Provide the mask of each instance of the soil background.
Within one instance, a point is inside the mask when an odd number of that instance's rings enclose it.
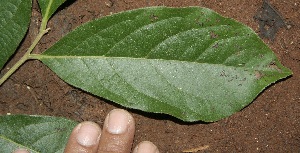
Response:
[[[288,24],[290,28],[282,28],[278,31],[274,41],[264,39],[265,43],[273,50],[283,65],[293,70],[293,76],[277,82],[264,90],[249,106],[227,118],[213,123],[186,123],[167,115],[147,113],[130,109],[126,109],[132,113],[136,121],[136,132],[134,145],[143,140],[149,140],[156,144],[162,153],[175,153],[190,149],[191,152],[266,152],[275,153],[300,152],[300,31],[300,0],[286,0],[282,1],[270,0],[271,4],[277,9]],[[106,115],[111,109],[123,107],[106,100],[70,86],[60,79],[50,70],[39,61],[28,61],[0,87],[0,114],[4,115],[8,113],[17,114],[31,114],[61,116],[80,122],[86,120],[94,121],[102,125]],[[149,6],[170,6],[174,7],[197,6],[210,8],[224,16],[233,18],[249,26],[259,34],[258,24],[253,17],[262,5],[262,0],[155,0],[72,0],[66,2],[51,19],[48,25],[52,30],[43,38],[33,52],[39,53],[48,48],[73,29],[85,22],[117,12]],[[11,60],[1,72],[1,76],[22,56],[37,34],[41,19],[40,11],[37,4],[34,0],[31,22],[29,30],[16,53]]]

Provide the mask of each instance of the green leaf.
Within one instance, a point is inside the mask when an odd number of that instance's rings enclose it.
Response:
[[[32,0],[1,0],[0,3],[0,57],[0,69],[2,69],[4,65],[11,56],[16,50],[26,33],[30,21]]]
[[[47,22],[49,19],[61,4],[62,4],[67,0],[38,0],[39,6],[40,6],[43,18],[43,20],[44,18]]]
[[[106,98],[124,106],[149,112],[169,114],[185,121],[216,121],[229,116],[245,107],[264,89],[269,85],[280,79],[291,75],[291,71],[281,65],[274,54],[250,28],[232,19],[223,17],[209,9],[196,7],[180,8],[153,7],[123,12],[99,19],[83,25],[67,35],[41,55],[36,55],[32,57],[39,59],[64,80],[70,84],[96,95]]]
[[[65,146],[67,142],[69,136],[72,130],[77,123],[63,118],[54,117],[46,116],[39,116],[17,115],[7,115],[5,116],[0,116],[0,139],[1,153],[10,153],[19,148],[25,148],[33,152],[45,152],[58,153],[63,152]]]

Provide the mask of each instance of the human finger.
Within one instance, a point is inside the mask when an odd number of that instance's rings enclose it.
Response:
[[[132,144],[135,130],[135,123],[133,118],[130,113],[125,110],[121,109],[113,109],[107,116],[105,120],[99,144],[98,153],[130,153],[131,151]]]
[[[66,153],[77,153],[82,152],[89,153],[93,153],[97,152],[97,150],[101,134],[101,129],[98,124],[89,121],[85,121],[77,125],[73,130],[69,138],[68,142],[64,151]]]
[[[133,153],[159,153],[159,151],[156,145],[155,146],[152,142],[148,141],[144,141],[142,142],[141,142],[137,145],[133,151]]]

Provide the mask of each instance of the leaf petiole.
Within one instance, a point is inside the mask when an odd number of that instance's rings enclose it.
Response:
[[[53,9],[51,10],[52,7],[57,7],[65,1],[57,2],[53,0],[50,0],[46,2],[48,3],[41,3],[45,5],[42,6],[42,14],[43,18],[42,19],[42,24],[41,22],[39,33],[33,42],[24,55],[13,67],[9,69],[9,70],[0,80],[0,86],[25,62],[30,59],[34,59],[30,56],[31,54],[31,53],[37,44],[43,36],[44,35],[51,29],[49,28],[47,28],[47,24],[50,17],[53,12]],[[43,10],[44,7],[44,12]],[[55,5],[57,6],[54,6]]]
[[[46,28],[42,28],[42,26],[41,26],[39,34],[37,36],[22,58],[11,68],[9,70],[0,80],[0,86],[16,71],[19,67],[29,59],[31,53],[35,47],[42,37],[44,35],[50,30],[50,28],[44,29]],[[46,23],[48,22],[43,20],[42,24],[43,25],[45,25],[45,23],[43,24],[43,22],[46,22]]]

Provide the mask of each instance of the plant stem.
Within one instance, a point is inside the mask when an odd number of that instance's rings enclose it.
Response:
[[[50,29],[46,29],[46,26],[41,26],[38,36],[37,36],[31,45],[21,59],[11,68],[9,70],[0,80],[0,86],[17,70],[22,64],[28,60],[31,53],[42,37],[43,35],[47,33]],[[46,25],[45,24],[45,23],[43,24],[43,23],[42,21],[42,25]]]
[[[38,43],[44,34],[45,34],[51,29],[49,28],[46,29],[47,24],[49,19],[49,15],[50,9],[54,0],[50,0],[48,5],[46,9],[45,15],[43,16],[41,26],[40,25],[39,33],[31,45],[21,59],[11,68],[9,70],[0,80],[0,86],[17,70],[20,66],[28,60],[33,58],[30,57],[31,53]]]

